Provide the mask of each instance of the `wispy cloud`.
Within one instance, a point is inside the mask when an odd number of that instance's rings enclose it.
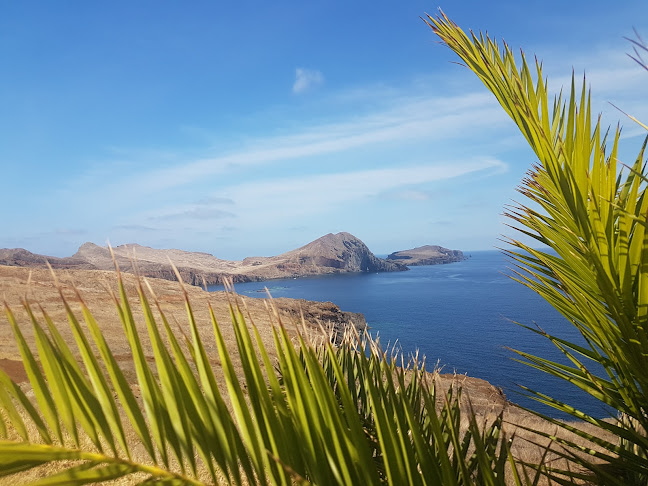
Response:
[[[242,225],[252,224],[271,226],[283,220],[326,213],[348,205],[356,201],[366,200],[384,192],[446,180],[454,179],[477,173],[498,174],[507,170],[507,165],[498,159],[486,157],[467,161],[452,161],[425,166],[415,166],[403,168],[368,170],[286,178],[240,184],[224,189],[236,197],[237,206],[241,209]]]
[[[252,139],[241,150],[224,155],[191,160],[171,167],[150,170],[117,182],[106,188],[108,194],[118,193],[141,197],[173,188],[204,181],[209,178],[262,165],[288,162],[304,158],[342,152],[363,147],[373,148],[390,143],[407,144],[421,138],[428,142],[438,140],[443,142],[474,132],[486,133],[510,122],[488,93],[470,93],[462,96],[446,97],[406,97],[393,99],[390,107],[361,116],[345,117],[334,123],[307,126],[292,134]]]
[[[149,219],[154,220],[167,221],[174,220],[215,220],[227,218],[234,218],[236,215],[230,212],[221,210],[217,208],[203,207],[196,207],[188,209],[150,217]]]
[[[229,198],[217,196],[211,196],[200,199],[196,204],[199,205],[209,206],[214,205],[231,205],[235,204],[233,200]]]
[[[295,75],[295,80],[293,86],[293,93],[300,94],[313,89],[323,84],[324,78],[321,71],[303,68],[296,68]]]
[[[123,225],[118,225],[113,228],[116,230],[122,230],[136,232],[156,232],[161,230],[148,226],[137,224],[121,224]]]
[[[378,195],[381,199],[392,200],[417,201],[427,201],[433,198],[434,196],[430,191],[426,191],[417,189],[407,188],[385,192]]]
[[[230,207],[236,204],[232,198],[220,196],[212,195],[203,198],[193,204],[185,205],[181,204],[165,208],[155,209],[144,218],[150,221],[160,221],[158,222],[170,221],[175,223],[181,221],[188,223],[195,221],[221,220],[229,218],[234,218],[237,216],[233,212],[221,209],[222,205]]]

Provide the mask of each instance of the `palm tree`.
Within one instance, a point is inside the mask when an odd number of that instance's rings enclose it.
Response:
[[[501,49],[489,36],[465,33],[442,13],[438,18],[427,17],[427,23],[441,39],[486,86],[517,125],[539,160],[518,189],[529,202],[508,208],[507,214],[519,231],[547,249],[538,250],[513,238],[508,253],[517,264],[517,280],[539,294],[564,315],[583,337],[585,345],[567,341],[538,329],[529,329],[542,338],[551,341],[569,360],[569,366],[521,351],[516,352],[526,364],[564,380],[617,411],[619,420],[604,420],[579,411],[578,404],[564,403],[538,391],[527,389],[535,399],[575,418],[587,422],[616,437],[616,441],[603,439],[604,434],[587,434],[571,424],[541,416],[587,441],[589,446],[544,434],[566,447],[562,455],[593,472],[597,482],[609,484],[645,484],[648,480],[648,259],[648,204],[644,158],[645,142],[635,160],[626,167],[617,158],[620,130],[604,130],[592,116],[586,82],[578,89],[573,76],[569,97],[550,100],[540,62],[530,67],[522,53],[519,69],[511,50],[505,43]],[[642,65],[641,54],[646,48],[637,36],[634,58]],[[587,458],[593,457],[609,466],[603,468]]]

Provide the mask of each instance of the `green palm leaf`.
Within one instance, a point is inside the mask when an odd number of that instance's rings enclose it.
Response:
[[[611,474],[582,456],[570,455],[571,460],[588,468],[604,483],[629,484],[630,480],[648,481],[648,290],[648,236],[646,229],[648,214],[644,153],[647,139],[633,164],[623,171],[617,161],[620,131],[609,134],[602,129],[598,120],[592,120],[590,98],[584,79],[580,90],[573,76],[569,96],[563,101],[562,96],[550,103],[541,65],[536,62],[534,78],[523,53],[519,65],[507,44],[500,50],[496,42],[484,35],[468,35],[442,14],[437,18],[428,17],[427,22],[437,34],[485,84],[517,125],[539,160],[520,187],[520,191],[531,203],[510,208],[507,213],[522,233],[535,239],[550,250],[537,250],[517,240],[509,240],[515,249],[507,251],[519,267],[516,279],[542,296],[580,332],[586,344],[580,345],[543,332],[537,334],[553,343],[572,363],[566,365],[527,353],[517,352],[528,365],[565,380],[618,411],[620,420],[615,423],[594,419],[579,411],[578,407],[558,401],[538,392],[531,392],[537,400],[581,420],[585,420],[618,437],[617,445],[580,431],[574,432],[593,445],[589,448],[568,440],[555,440],[573,449],[604,459],[617,473]],[[605,454],[595,450],[594,444],[608,450]],[[557,425],[570,430],[573,426],[555,421]],[[592,370],[603,368],[603,377]],[[558,480],[555,470],[548,475]]]

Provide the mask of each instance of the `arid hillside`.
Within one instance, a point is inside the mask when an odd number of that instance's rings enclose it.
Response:
[[[89,306],[127,379],[131,381],[133,391],[138,395],[132,353],[127,345],[110,290],[117,291],[117,281],[115,271],[73,269],[56,271],[62,293],[70,302],[72,309],[79,309],[79,295]],[[467,412],[472,409],[481,420],[488,421],[503,411],[506,422],[505,433],[518,435],[513,452],[523,460],[538,461],[542,459],[543,449],[520,439],[529,435],[515,424],[539,428],[555,434],[555,427],[545,423],[509,403],[502,391],[483,380],[460,375],[440,374],[430,368],[429,379],[434,381],[437,391],[437,400],[440,405],[448,388],[462,387],[462,407]],[[267,300],[237,296],[220,292],[206,292],[197,287],[185,286],[201,336],[220,385],[224,387],[223,377],[218,373],[220,363],[207,306],[211,304],[228,349],[234,353],[236,342],[230,317],[229,304],[239,304],[249,323],[255,323],[272,360],[276,359],[272,339],[272,327],[278,320]],[[34,352],[36,348],[28,316],[21,303],[27,300],[38,319],[44,310],[49,315],[64,338],[72,343],[73,339],[65,314],[58,288],[48,269],[0,266],[0,295],[15,315],[22,332]],[[336,334],[351,325],[361,330],[367,325],[361,315],[342,311],[333,304],[290,299],[274,299],[278,318],[293,336],[300,328],[314,339],[322,338],[321,325]],[[180,284],[162,279],[147,278],[162,310],[180,337],[187,328],[187,313]],[[0,367],[31,396],[30,388],[19,351],[6,316],[3,312],[0,316]],[[153,352],[146,337],[147,332],[137,298],[137,276],[126,274],[124,280],[147,358],[153,361]],[[232,358],[240,380],[245,377],[237,364],[237,355],[233,353]],[[19,474],[15,481],[24,481],[27,476]],[[33,480],[39,476],[35,470]],[[301,325],[301,315],[305,322]]]
[[[63,294],[70,302],[73,309],[79,309],[79,299],[74,290],[76,288],[98,322],[120,365],[129,377],[134,379],[132,356],[128,348],[110,290],[118,290],[115,271],[81,270],[56,270]],[[30,323],[21,302],[26,299],[39,317],[41,307],[51,317],[64,337],[72,342],[73,337],[68,324],[57,286],[49,270],[37,268],[33,269],[5,266],[0,266],[0,295],[14,313],[29,343],[34,343]],[[224,292],[207,292],[197,287],[185,286],[200,330],[212,361],[217,365],[219,361],[207,306],[211,304],[224,337],[233,351],[236,345],[230,317],[229,303],[238,303],[246,315],[257,327],[265,345],[273,357],[272,326],[275,320],[267,300],[229,295]],[[306,331],[312,336],[320,336],[320,325],[334,333],[341,333],[345,326],[351,325],[361,331],[367,326],[361,314],[341,311],[335,304],[282,298],[272,300],[282,322],[292,334],[301,328],[301,316],[305,317]],[[180,332],[186,329],[187,316],[182,291],[178,282],[149,278],[147,280],[154,292],[166,317]],[[506,407],[508,403],[501,391],[483,380],[448,374],[439,378],[442,390],[454,382],[461,381],[476,408],[484,411]],[[2,313],[0,317],[0,368],[20,383],[26,381],[19,351],[6,316]],[[134,316],[143,337],[147,334],[142,312],[137,305],[137,277],[124,273],[123,278],[134,309]],[[146,347],[145,352],[152,357],[152,350]]]
[[[397,262],[391,262],[376,257],[361,240],[350,234],[342,232],[326,235],[302,247],[276,256],[266,257],[248,257],[241,261],[224,260],[207,253],[191,252],[175,249],[155,249],[135,244],[127,244],[113,248],[115,258],[122,271],[149,277],[176,280],[170,261],[176,266],[184,281],[193,285],[220,284],[226,279],[236,282],[254,281],[338,273],[405,271],[407,267]],[[32,253],[24,249],[0,249],[0,265],[45,268],[47,260],[53,268],[111,270],[115,267],[109,248],[85,242],[73,256],[64,258],[49,257]]]

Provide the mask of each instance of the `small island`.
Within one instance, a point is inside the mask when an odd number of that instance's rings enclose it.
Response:
[[[436,245],[427,245],[407,250],[399,251],[392,253],[387,257],[387,261],[394,261],[409,266],[417,266],[443,264],[456,262],[465,260],[466,258],[460,250],[452,250]]]

